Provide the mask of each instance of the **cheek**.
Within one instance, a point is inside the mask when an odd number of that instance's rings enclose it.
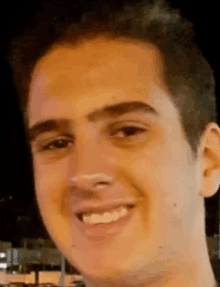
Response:
[[[36,159],[34,162],[35,168],[34,176],[35,180],[35,186],[36,194],[39,206],[42,212],[46,212],[47,216],[49,216],[49,210],[56,212],[60,214],[66,212],[64,200],[66,198],[67,188],[65,179],[67,178],[67,166],[64,164],[58,166],[58,164],[48,165],[50,164],[43,164],[40,160]]]
[[[67,253],[66,248],[71,248],[71,237],[68,218],[67,217],[67,209],[64,200],[69,197],[65,179],[67,178],[67,165],[63,163],[62,166],[59,162],[59,166],[55,165],[45,165],[41,162],[36,160],[35,163],[35,187],[37,200],[41,215],[44,223],[51,237],[54,241],[56,245],[62,252]]]
[[[172,155],[167,151],[166,153],[165,145],[163,149],[144,151],[138,155],[130,156],[121,170],[121,177],[129,184],[133,187],[134,192],[137,192],[136,197],[143,198],[143,211],[142,215],[144,216],[143,222],[150,221],[147,217],[152,215],[152,218],[162,218],[168,221],[170,217],[182,218],[190,205],[192,205],[192,196],[189,195],[195,191],[192,185],[192,171],[184,161],[180,162],[180,157]]]
[[[172,156],[163,156],[162,160],[157,162],[151,175],[154,179],[155,185],[158,192],[157,202],[158,204],[157,208],[161,219],[165,222],[169,225],[170,232],[179,231],[180,234],[191,234],[195,228],[195,221],[197,217],[198,205],[199,200],[197,194],[195,171],[195,168],[188,163],[186,157],[186,152],[181,154],[181,151],[176,148],[176,154],[172,154]]]

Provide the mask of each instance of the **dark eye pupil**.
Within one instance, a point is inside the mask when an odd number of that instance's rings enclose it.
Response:
[[[127,135],[133,135],[135,133],[136,129],[132,127],[128,127],[124,129],[124,131],[126,134]]]
[[[55,142],[54,145],[55,147],[60,148],[61,148],[66,145],[64,141],[63,140],[59,140]]]

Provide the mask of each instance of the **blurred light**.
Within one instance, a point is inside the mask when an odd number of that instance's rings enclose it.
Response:
[[[5,258],[6,257],[6,253],[0,253],[0,258]]]

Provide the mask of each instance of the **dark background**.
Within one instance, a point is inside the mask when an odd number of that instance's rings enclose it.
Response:
[[[12,83],[9,67],[6,61],[7,45],[9,39],[31,23],[33,15],[37,8],[44,5],[45,1],[6,1],[1,6],[0,12],[1,30],[1,56],[0,60],[1,66],[1,113],[2,117],[1,124],[1,140],[0,144],[1,150],[1,175],[0,179],[1,185],[0,198],[9,198],[10,195],[17,203],[6,202],[0,205],[0,222],[5,214],[16,213],[16,205],[21,206],[25,214],[32,214],[33,221],[30,228],[25,231],[28,234],[24,234],[12,228],[13,221],[8,218],[8,225],[4,225],[0,232],[0,240],[13,240],[22,236],[31,237],[27,235],[31,233],[33,237],[47,237],[48,235],[44,228],[34,201],[34,189],[31,160],[28,148],[25,139],[21,114],[18,108],[17,95]],[[169,1],[175,8],[180,8],[182,15],[195,24],[196,38],[199,45],[203,53],[215,71],[217,85],[216,88],[218,111],[220,106],[218,98],[219,92],[220,69],[219,66],[219,50],[220,46],[219,37],[219,18],[218,3],[216,0],[204,1],[173,0]],[[206,219],[207,225],[206,231],[209,236],[219,233],[218,215],[219,213],[219,192],[214,196],[206,200],[206,205],[207,215]],[[67,7],[71,0],[61,1],[56,1]]]

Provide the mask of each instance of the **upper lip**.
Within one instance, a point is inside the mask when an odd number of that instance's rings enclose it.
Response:
[[[111,209],[119,207],[123,205],[127,205],[132,207],[137,204],[137,200],[131,199],[126,199],[128,200],[122,199],[117,199],[117,200],[105,202],[102,201],[101,203],[99,202],[86,202],[77,204],[77,206],[72,211],[76,214],[95,212],[104,212]]]

